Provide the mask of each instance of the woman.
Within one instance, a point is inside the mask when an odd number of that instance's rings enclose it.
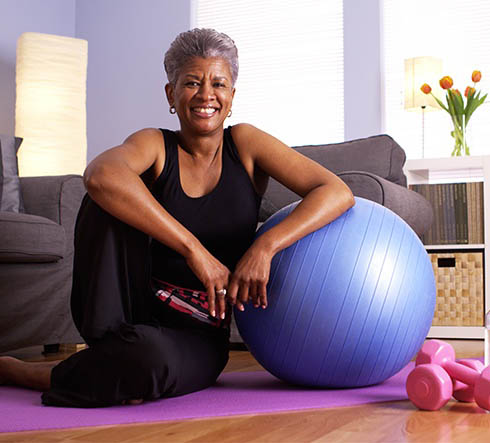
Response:
[[[224,121],[231,113],[238,68],[237,50],[230,37],[209,29],[195,29],[179,35],[165,55],[165,67],[169,81],[165,88],[171,114],[176,113],[180,123],[180,131],[144,129],[132,134],[121,145],[104,152],[90,163],[83,176],[88,191],[77,218],[72,303],[73,319],[89,347],[61,362],[29,364],[10,358],[2,358],[0,374],[4,381],[43,390],[43,403],[50,405],[93,407],[141,401],[180,395],[202,389],[213,384],[227,362],[230,310],[231,304],[242,310],[249,301],[255,307],[267,308],[266,286],[273,256],[302,237],[335,219],[353,205],[353,197],[346,185],[333,174],[271,136],[248,124],[239,124],[224,130]],[[254,240],[261,197],[266,190],[269,175],[301,196],[303,200],[285,220]]]

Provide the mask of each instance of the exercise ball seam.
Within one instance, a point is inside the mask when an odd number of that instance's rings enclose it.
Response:
[[[353,271],[351,274],[348,286],[346,292],[348,292],[352,285],[353,276],[358,264],[360,256],[362,252],[362,247],[365,243],[367,234],[369,230],[369,226],[372,219],[372,215],[375,207],[371,204],[371,210],[366,226],[358,253],[356,257],[354,266],[353,267]],[[341,315],[345,305],[346,297],[344,296],[343,302],[333,330],[325,353],[316,382],[318,383],[321,376],[324,371],[325,364],[326,358],[330,349],[331,344],[335,336],[338,326],[338,324],[342,316]],[[346,342],[346,337],[344,339],[341,350],[338,355],[339,358],[342,353]],[[350,325],[355,317],[356,308],[355,307],[352,315]],[[339,359],[338,357],[335,363],[335,368],[334,373],[338,365]],[[326,384],[331,380],[327,379]]]
[[[416,339],[415,334],[409,334],[410,329],[411,328],[407,327],[403,339],[403,344],[400,348],[396,361],[400,361],[400,355],[406,355],[402,360],[408,359],[406,356],[411,354],[410,350],[413,345],[413,341]],[[416,271],[419,267],[423,265],[420,259],[420,255],[425,254],[425,251],[419,250],[416,263]],[[415,309],[411,309],[410,321],[406,324],[413,327],[413,321],[416,311]],[[413,288],[414,282],[415,284],[415,279],[412,279],[412,283],[411,287]],[[407,344],[407,337],[409,338]],[[415,271],[415,275],[418,273]]]
[[[380,321],[391,291],[390,290],[392,287],[394,281],[395,273],[394,269],[396,269],[398,262],[400,258],[401,249],[407,230],[406,232],[406,228],[402,233],[402,237],[399,243],[395,261],[394,260],[393,269],[388,286],[386,290],[382,305],[380,311],[381,311],[380,315],[377,320],[373,335],[374,336],[379,326]],[[398,291],[395,300],[395,306],[391,310],[388,322],[388,327],[387,327],[381,340],[381,345],[385,342],[394,313],[395,309],[394,308],[398,302],[400,291]],[[379,357],[379,353],[376,360],[373,364],[370,372],[366,379],[369,383],[372,377],[377,364]],[[390,245],[393,239],[393,233],[396,228],[396,223],[393,223],[393,229],[392,234],[390,240]],[[372,345],[372,341],[370,345]]]
[[[298,357],[294,368],[292,372],[294,377],[297,372],[301,354],[302,354],[305,343],[310,329],[312,317],[315,311],[315,308],[312,309],[313,314],[310,317],[310,323],[303,337],[302,343],[298,353]],[[321,254],[322,247],[325,241],[327,234],[322,237],[320,246],[318,249],[313,266],[313,270],[318,264],[318,261]],[[308,281],[306,285],[305,291],[308,291],[311,281],[313,275],[312,271],[309,276]],[[319,297],[320,299],[321,293],[315,302],[315,306],[317,306]],[[297,320],[293,328],[293,335],[296,328]],[[323,286],[323,281],[322,284]]]
[[[312,311],[311,320],[315,316],[317,307],[319,302],[320,301],[325,290],[325,284],[330,274],[332,264],[335,256],[335,252],[338,247],[340,239],[340,233],[342,233],[346,222],[347,216],[342,219],[342,225],[340,229],[340,232],[336,239],[335,246],[333,247],[333,251],[330,256],[328,264],[320,286],[320,290],[317,297],[315,301],[315,305]],[[302,346],[300,350],[293,374],[297,372],[298,368],[298,365],[301,360],[305,346],[305,343],[310,331],[312,322],[311,321],[304,336],[305,337],[303,341]],[[328,226],[328,230],[323,237],[322,241],[322,245],[327,237],[330,229],[331,223]]]
[[[382,231],[383,223],[384,219],[386,215],[386,211],[384,209],[382,219],[377,231],[375,245],[371,251],[371,255],[368,267],[365,276],[364,274],[363,284],[361,288],[361,294],[364,292],[364,288],[369,274],[371,270],[371,266],[378,246],[380,236]],[[366,322],[368,318],[370,310],[370,306],[372,302],[372,295],[370,295],[369,301],[369,305],[366,312],[357,341],[355,348],[358,348],[365,328]],[[344,379],[349,376],[353,363],[354,359],[354,355],[352,355],[346,370],[344,373]],[[357,300],[355,312],[357,312],[359,304],[361,300],[361,295]],[[376,291],[374,287],[374,291],[371,291],[371,294]]]
[[[359,372],[356,380],[356,384],[358,384],[363,374],[368,356],[374,341],[380,320],[381,315],[383,311],[384,304],[386,303],[386,299],[389,292],[389,285],[383,297],[380,309],[380,312],[377,316],[369,344],[366,351],[364,358],[360,366],[361,368]],[[378,281],[377,282],[373,293],[371,299],[368,315],[370,314],[373,303],[379,288],[380,283],[383,272],[389,256],[390,249],[390,245],[392,241],[396,223],[396,219],[392,216],[392,224],[389,238],[387,242],[386,247],[385,253],[378,277]],[[393,275],[391,275],[390,282],[391,283]]]
[[[281,362],[277,370],[282,371],[282,367],[284,363],[284,360],[289,350],[290,345],[292,339],[294,335],[294,331],[299,315],[297,315],[294,323],[290,331],[288,331],[289,335],[287,342],[284,347],[284,352],[282,356]],[[293,290],[297,289],[300,272],[303,269],[307,255],[308,254],[303,254],[303,257],[301,259],[301,263],[299,267],[299,271],[292,286]],[[309,235],[307,241],[308,239],[308,243],[307,250],[311,243],[315,232]],[[285,318],[289,313],[291,306],[292,299],[289,300],[286,312]],[[299,303],[300,307],[300,312],[304,301],[305,295],[304,292]],[[311,279],[311,273],[310,276]]]
[[[284,327],[285,315],[283,315],[281,321],[279,328],[279,332],[275,338],[274,348],[271,353],[271,358],[273,358],[276,353],[277,348],[280,337],[280,334]],[[288,274],[291,268],[291,264],[294,262],[294,258],[297,252],[298,242],[295,242],[294,247],[290,260],[287,271],[285,274],[286,276]],[[284,313],[288,312],[291,301],[291,298],[288,298],[286,306],[284,308]],[[274,316],[277,312],[277,308],[273,311],[273,316],[271,320],[271,324],[274,324]],[[281,290],[286,282],[285,278],[281,283]],[[271,333],[270,329],[268,336],[266,340],[270,340],[269,339]]]
[[[406,317],[406,312],[410,307],[409,300],[407,296],[405,299],[406,301],[403,307],[401,318],[402,320],[399,324],[397,328],[396,335],[397,337],[399,335],[402,322]],[[395,359],[390,359],[390,363],[391,367],[389,372],[393,371],[394,362],[399,361],[400,356],[401,352],[401,347],[398,347],[398,351]],[[407,283],[410,285],[410,289],[409,294],[413,290],[414,282],[413,278]],[[408,328],[406,328],[402,338],[400,337],[402,342],[404,342],[407,334]],[[415,269],[419,261],[417,257],[415,257]],[[410,257],[412,253],[412,246],[410,250],[409,257]],[[412,308],[411,313],[413,317],[414,310]],[[410,321],[406,324],[410,324],[412,318],[410,316]],[[406,275],[409,277],[409,274]],[[392,352],[393,346],[391,350]],[[413,246],[413,241],[412,244]]]
[[[382,344],[385,343],[388,336],[388,332],[392,329],[390,327],[394,320],[393,319],[397,310],[399,304],[402,297],[401,292],[402,294],[403,283],[405,280],[407,275],[408,265],[403,268],[403,274],[401,277],[401,282],[398,289],[395,301],[390,317],[387,328],[383,337]],[[400,242],[400,246],[398,251],[397,260],[398,261],[402,247],[406,237],[406,229],[403,233],[403,236]],[[396,335],[392,337],[393,341],[389,351],[388,350],[388,355],[391,355],[395,341],[396,341]],[[374,365],[368,378],[368,382],[374,382],[372,379],[374,370],[377,365]],[[385,372],[387,364],[389,360],[387,358],[380,372],[382,374]],[[409,243],[410,251],[408,255],[410,256],[412,251],[413,241]],[[408,300],[408,297],[405,297],[405,300]]]
[[[433,313],[433,308],[435,305],[435,284],[432,269],[425,249],[418,238],[412,241],[412,246],[419,245],[419,250],[416,258],[415,273],[418,276],[418,272],[422,272],[421,280],[426,281],[430,281],[430,285],[427,285],[429,293],[425,294],[425,298],[429,301],[433,300],[427,314],[418,316],[418,321],[415,325],[412,317],[416,316],[416,310],[412,308],[411,312],[410,321],[403,337],[403,345],[399,347],[396,361],[400,360],[400,355],[404,355],[402,360],[409,360],[417,351],[426,336],[431,324]],[[419,331],[418,336],[412,332],[409,346],[407,346],[407,335],[410,327],[415,331]],[[411,285],[412,291],[415,284],[416,280],[412,279]],[[420,322],[427,327],[422,329],[418,326]]]
[[[412,339],[410,347],[408,347],[407,356],[408,354],[409,358],[413,357],[417,352],[419,347],[414,341],[414,337],[412,334]],[[425,314],[428,320],[432,321],[434,311],[433,309],[431,310],[426,312]],[[424,315],[419,315],[417,318],[419,324],[420,323],[425,323],[423,316]],[[430,328],[430,323],[429,326],[425,332],[424,337],[428,332]],[[424,270],[428,275],[428,267],[426,266]],[[433,273],[432,268],[429,275],[433,277]],[[433,307],[435,307],[435,296],[433,297],[434,301]],[[420,331],[420,327],[416,326],[418,327],[413,328]],[[435,290],[435,286],[434,284],[434,288]],[[420,313],[424,314],[424,312]]]

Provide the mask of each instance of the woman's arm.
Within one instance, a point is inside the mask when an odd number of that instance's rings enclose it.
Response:
[[[153,196],[141,178],[142,173],[149,173],[153,183],[163,169],[165,158],[164,141],[160,130],[154,129],[144,129],[133,134],[124,141],[124,143],[102,153],[89,164],[84,174],[84,182],[88,193],[95,202],[112,215],[173,249],[183,256],[191,269],[207,289],[209,300],[209,312],[214,316],[217,310],[221,317],[225,311],[225,303],[221,299],[215,307],[215,288],[227,287],[230,271],[208,252],[195,236],[165,210]]]
[[[171,219],[169,215],[154,198],[140,176],[149,169],[152,183],[157,177],[157,169],[162,169],[165,159],[165,153],[162,134],[153,129],[144,129],[129,136],[122,144],[104,152],[94,159],[87,167],[84,174],[84,182],[90,197],[105,210],[119,219],[174,249],[183,255],[187,254],[192,247],[192,237],[182,230],[178,223]]]
[[[270,176],[303,198],[293,211],[282,221],[256,239],[249,249],[239,262],[231,279],[228,292],[232,304],[238,299],[242,303],[251,298],[255,306],[266,307],[266,285],[269,277],[270,263],[274,255],[306,235],[333,221],[354,204],[354,199],[350,190],[341,179],[316,162],[302,155],[270,135],[250,125],[241,124],[233,127],[233,137],[243,160],[248,168],[252,167],[253,177]],[[256,187],[260,188],[261,183],[256,183]],[[241,303],[237,307],[242,308]]]

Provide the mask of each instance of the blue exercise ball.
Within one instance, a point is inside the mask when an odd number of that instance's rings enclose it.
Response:
[[[272,262],[268,287],[268,309],[255,308],[249,303],[243,313],[235,309],[236,322],[241,336],[254,357],[271,373],[284,381],[303,386],[340,388],[367,386],[382,382],[402,369],[419,350],[430,328],[435,308],[435,280],[430,260],[421,241],[405,221],[388,209],[374,202],[356,197],[356,204],[336,220],[296,242],[276,255]],[[298,203],[296,202],[282,209],[268,219],[256,234],[261,235],[285,218]]]

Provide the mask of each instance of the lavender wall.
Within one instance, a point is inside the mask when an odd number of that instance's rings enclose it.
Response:
[[[191,17],[191,0],[0,0],[0,133],[14,134],[15,92],[15,54],[17,37],[23,32],[29,31],[50,33],[87,39],[89,44],[88,86],[87,91],[88,160],[112,146],[120,143],[130,133],[142,127],[177,127],[175,116],[170,116],[163,89],[166,80],[162,64],[163,54],[176,34],[189,28]],[[379,133],[382,129],[380,63],[381,59],[380,38],[380,0],[344,0],[345,138],[351,139]]]
[[[16,42],[21,33],[31,31],[88,39],[87,130],[88,134],[88,160],[110,147],[120,143],[132,132],[143,127],[176,127],[176,118],[170,117],[163,88],[167,80],[163,70],[163,54],[178,33],[190,27],[190,0],[0,0],[0,133],[14,134],[15,94],[15,72]]]
[[[88,86],[87,109],[88,143],[88,160],[107,149],[122,142],[131,132],[146,127],[161,127],[176,128],[177,120],[169,114],[164,89],[166,78],[163,68],[163,54],[178,33],[190,28],[190,0],[76,0],[76,37],[88,40]]]
[[[15,77],[16,45],[18,37],[24,32],[39,32],[74,37],[75,31],[75,0],[0,0],[0,133],[14,135],[15,97]]]
[[[344,0],[343,8],[344,16],[344,139],[349,140],[382,133],[382,121],[381,56],[382,52],[381,43],[380,0]]]

